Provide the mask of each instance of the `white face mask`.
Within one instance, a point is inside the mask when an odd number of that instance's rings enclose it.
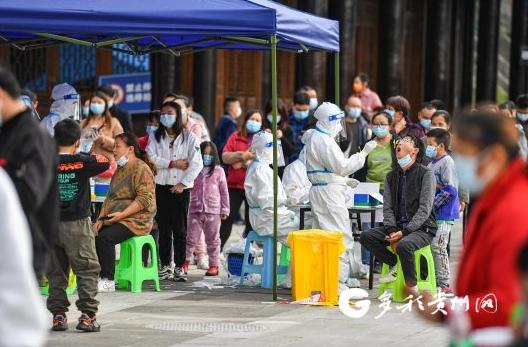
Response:
[[[119,167],[123,167],[128,163],[129,159],[124,155],[120,157],[116,162],[117,166]]]
[[[237,119],[242,115],[242,109],[239,107],[238,106],[235,116],[236,120]]]
[[[315,110],[317,108],[318,104],[318,99],[316,98],[310,98],[309,106],[310,110]]]

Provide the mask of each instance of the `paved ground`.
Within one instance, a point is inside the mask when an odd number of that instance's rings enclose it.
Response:
[[[192,270],[189,281],[185,283],[164,282],[160,293],[147,290],[140,294],[121,292],[100,294],[101,307],[98,318],[102,326],[102,332],[95,334],[78,333],[73,330],[67,332],[51,334],[47,346],[123,346],[249,346],[340,346],[349,345],[374,347],[391,345],[396,346],[447,346],[447,333],[443,328],[430,325],[422,321],[413,313],[403,313],[397,310],[397,304],[393,304],[394,308],[379,319],[373,318],[381,312],[373,290],[370,294],[372,302],[368,315],[360,319],[350,319],[343,315],[337,307],[320,307],[273,303],[270,291],[256,288],[226,288],[218,289],[192,288],[191,283],[202,279],[204,271]],[[460,225],[456,225],[452,242],[452,261],[456,264],[460,248]],[[282,289],[278,291],[280,298],[291,300],[290,291]],[[72,330],[79,313],[74,310],[69,317]],[[367,282],[362,280],[362,288],[367,288]],[[235,233],[241,233],[238,227]],[[73,295],[72,302],[76,299]]]

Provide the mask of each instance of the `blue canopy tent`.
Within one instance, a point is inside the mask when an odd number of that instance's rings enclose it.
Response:
[[[0,5],[0,45],[10,45],[21,50],[53,46],[68,43],[121,51],[135,55],[161,52],[178,56],[212,48],[233,49],[271,50],[271,77],[273,110],[274,192],[274,236],[276,241],[277,231],[277,193],[278,189],[276,120],[277,114],[277,76],[276,55],[277,49],[300,53],[314,50],[334,53],[335,65],[336,103],[339,104],[339,26],[338,22],[296,10],[269,0],[133,0],[110,2],[102,0],[1,0]],[[276,299],[276,277],[274,275],[273,298]],[[276,255],[273,260],[276,266]]]

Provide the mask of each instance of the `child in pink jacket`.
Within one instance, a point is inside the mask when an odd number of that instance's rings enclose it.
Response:
[[[188,214],[188,220],[186,246],[186,259],[183,265],[183,270],[187,273],[189,265],[189,261],[194,252],[202,230],[203,230],[209,258],[209,268],[205,275],[208,276],[217,276],[219,263],[220,251],[220,232],[221,220],[225,220],[229,216],[230,210],[230,204],[227,183],[225,173],[221,166],[217,149],[214,143],[210,142],[203,142],[201,145],[201,152],[203,157],[204,167],[194,182],[194,186],[191,192],[190,203]]]

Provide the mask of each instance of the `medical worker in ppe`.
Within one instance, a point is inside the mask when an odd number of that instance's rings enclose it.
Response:
[[[285,190],[287,198],[287,205],[298,217],[300,214],[300,209],[299,205],[305,205],[309,204],[309,194],[311,186],[311,183],[308,178],[306,170],[306,149],[303,147],[297,159],[291,163],[285,168],[282,180],[283,186]],[[306,212],[304,218],[304,229],[311,229],[312,225],[312,221],[311,212]]]
[[[250,209],[249,212],[250,223],[256,233],[262,236],[268,236],[273,235],[273,170],[269,167],[272,163],[273,157],[272,134],[266,131],[262,131],[254,135],[251,146],[251,150],[255,153],[255,157],[252,162],[247,171],[244,185],[246,198]],[[279,177],[278,188],[278,225],[277,229],[278,241],[284,243],[289,232],[294,231],[299,229],[299,221],[294,212],[290,210],[285,206],[286,202],[286,194]]]
[[[353,241],[345,194],[347,186],[354,188],[358,185],[358,181],[347,177],[363,167],[366,157],[377,145],[375,141],[368,142],[362,151],[346,158],[335,140],[337,135],[346,136],[343,125],[345,114],[337,105],[325,101],[316,110],[314,114],[317,122],[315,130],[305,135],[307,176],[312,184],[310,192],[310,202],[312,207],[313,221],[313,228],[331,231],[340,231],[344,233],[344,241],[347,251],[340,256],[340,271],[339,276],[340,290],[343,290],[350,274],[350,261],[352,257]]]
[[[80,120],[80,97],[74,87],[66,83],[62,83],[57,85],[53,88],[51,96],[53,100],[51,105],[49,114],[42,120],[42,122],[52,136],[54,135],[54,128],[55,124],[64,119],[69,118],[78,121]]]

